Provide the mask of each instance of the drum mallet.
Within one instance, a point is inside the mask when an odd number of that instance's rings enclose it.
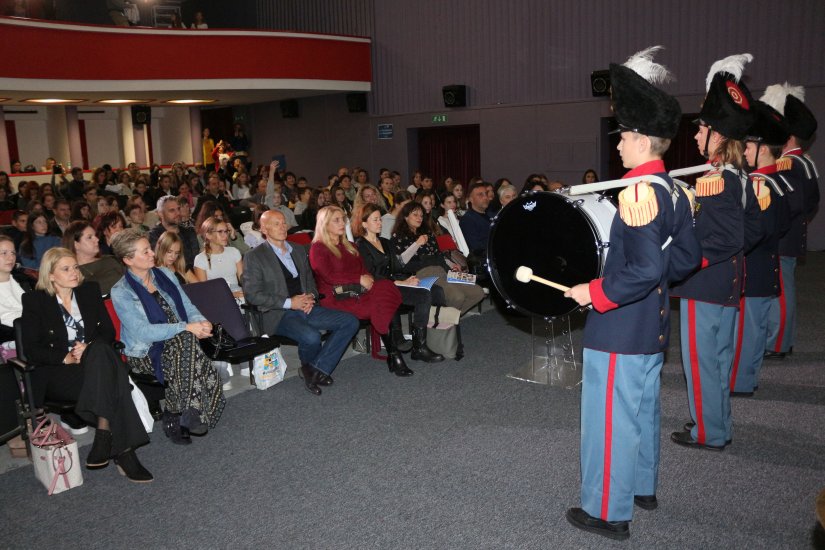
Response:
[[[546,285],[563,292],[570,290],[570,287],[565,286],[548,280],[534,275],[531,268],[524,266],[520,266],[515,273],[515,278],[522,283],[527,283],[533,281]]]

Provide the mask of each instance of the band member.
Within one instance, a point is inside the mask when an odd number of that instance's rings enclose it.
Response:
[[[748,132],[744,151],[746,165],[753,168],[749,181],[759,205],[759,219],[762,225],[764,237],[756,246],[745,255],[745,270],[744,295],[741,299],[736,326],[736,344],[730,384],[732,396],[751,397],[757,387],[767,336],[768,316],[772,302],[780,293],[779,268],[779,239],[789,228],[788,206],[784,196],[787,186],[783,176],[777,173],[776,160],[788,138],[782,115],[763,102],[758,101],[753,104],[755,122]]]
[[[683,430],[671,433],[671,440],[683,446],[722,450],[732,439],[732,427],[729,386],[735,345],[734,328],[741,294],[746,232],[744,209],[749,195],[743,184],[743,141],[754,119],[751,109],[752,97],[740,79],[745,63],[752,60],[750,53],[728,57],[713,64],[707,78],[707,93],[698,119],[699,129],[695,137],[701,152],[715,168],[697,180],[695,194],[695,229],[702,248],[702,267],[684,282],[673,289],[673,295],[680,297],[680,321],[683,370],[686,376],[689,409],[692,420]],[[749,220],[758,224],[758,215],[750,215]]]
[[[660,411],[659,396],[660,374],[669,333],[669,282],[687,277],[699,264],[702,255],[692,227],[690,203],[686,192],[668,177],[662,159],[678,129],[682,112],[676,100],[653,85],[669,79],[668,69],[651,61],[658,46],[633,55],[624,65],[610,64],[613,107],[622,137],[618,149],[624,166],[630,170],[625,177],[645,176],[642,181],[628,186],[619,195],[619,216],[614,217],[610,232],[610,251],[605,262],[604,277],[574,286],[564,294],[583,306],[593,303],[584,330],[584,361],[581,410],[581,508],[570,508],[566,515],[569,522],[580,529],[615,539],[628,539],[634,504],[649,510],[655,508],[658,476]]]
[[[772,302],[770,313],[765,357],[769,359],[783,359],[787,353],[792,353],[796,329],[796,303],[795,270],[798,258],[805,256],[807,223],[816,213],[820,198],[816,166],[805,152],[811,144],[817,127],[817,122],[809,108],[803,103],[804,87],[785,84],[770,85],[761,99],[784,115],[790,136],[776,165],[783,176],[790,184],[787,193],[791,219],[789,230],[781,240],[779,245],[780,263],[781,295]]]

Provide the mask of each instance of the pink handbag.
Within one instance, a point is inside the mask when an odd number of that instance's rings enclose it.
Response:
[[[33,467],[35,471],[35,475],[48,490],[49,496],[82,485],[83,481],[77,443],[71,435],[58,423],[46,415],[29,435],[31,443]]]

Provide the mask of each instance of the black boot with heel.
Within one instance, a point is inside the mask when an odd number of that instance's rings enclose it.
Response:
[[[390,330],[390,334],[397,350],[402,353],[408,353],[413,347],[413,343],[405,339],[401,323],[400,317],[397,313],[391,321]]]
[[[430,363],[444,361],[444,356],[434,352],[428,348],[426,343],[427,331],[426,325],[425,327],[412,326],[413,342],[413,349],[410,357],[415,360],[425,361]]]
[[[96,429],[92,447],[86,459],[86,468],[90,470],[101,469],[107,467],[109,463],[111,455],[112,438],[112,434],[110,430]]]
[[[389,370],[397,376],[402,377],[410,376],[415,373],[407,367],[407,366],[400,351],[394,345],[392,336],[389,332],[388,334],[382,334],[381,339],[387,351],[387,363]]]

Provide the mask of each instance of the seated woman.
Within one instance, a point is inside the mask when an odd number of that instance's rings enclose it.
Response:
[[[115,332],[97,283],[84,281],[74,254],[68,249],[57,247],[46,252],[41,263],[36,290],[23,295],[22,304],[23,343],[28,361],[38,366],[32,373],[32,390],[35,403],[39,408],[47,398],[76,402],[75,413],[86,422],[97,427],[94,442],[86,460],[87,469],[106,468],[112,456],[122,475],[135,482],[151,482],[153,477],[138,460],[134,449],[149,442],[146,431],[132,401],[128,373],[119,355],[112,347]]]
[[[395,224],[396,219],[404,205],[405,205],[412,200],[412,196],[405,190],[395,192],[392,210],[381,216],[382,226],[381,237],[388,240],[392,235],[392,230]]]
[[[46,251],[54,247],[60,246],[60,238],[52,235],[48,235],[48,221],[46,217],[42,214],[30,214],[27,224],[27,229],[22,240],[18,257],[24,267],[34,269],[38,269],[41,261]]]
[[[106,213],[98,217],[95,227],[97,231],[97,235],[101,254],[106,255],[111,255],[111,240],[117,233],[125,229],[126,223],[121,213],[116,208],[110,210]]]
[[[484,292],[481,286],[447,282],[446,275],[449,268],[439,248],[434,234],[425,222],[423,209],[421,205],[415,202],[411,202],[403,207],[394,227],[391,241],[395,253],[401,256],[405,272],[416,275],[420,278],[431,276],[438,276],[436,284],[444,290],[447,305],[459,309],[463,314],[484,298]]]
[[[239,228],[244,236],[244,242],[252,249],[265,242],[266,238],[262,235],[260,225],[260,219],[262,215],[266,210],[266,206],[259,204],[251,204],[250,207],[252,211],[253,221],[248,221],[241,224]]]
[[[27,284],[25,289],[12,275],[16,264],[16,254],[13,240],[5,235],[0,235],[0,341],[4,346],[13,348],[15,336],[12,323],[23,314],[22,297],[24,291],[31,290],[31,286]],[[0,366],[0,435],[9,433],[18,425],[18,421],[15,402],[21,398],[19,386],[11,365]],[[20,435],[6,442],[14,458],[25,458],[26,454],[25,445]]]
[[[199,281],[191,270],[187,270],[182,252],[182,241],[178,234],[166,231],[160,236],[155,247],[155,266],[165,268],[173,272],[180,285]]]
[[[112,287],[123,275],[124,270],[122,264],[116,260],[112,255],[100,255],[99,240],[95,231],[90,224],[84,221],[75,221],[70,223],[63,235],[62,246],[75,254],[82,274],[87,281],[93,281],[99,284],[102,295],[108,295]]]
[[[426,344],[427,324],[429,317],[430,306],[434,303],[445,304],[443,290],[435,284],[431,290],[415,288],[418,284],[418,277],[405,274],[398,275],[399,263],[392,251],[390,241],[380,236],[382,225],[382,217],[377,206],[371,204],[364,206],[360,219],[353,221],[353,233],[358,236],[356,242],[366,268],[376,281],[388,279],[394,282],[401,294],[403,304],[413,306],[414,310],[412,328],[413,341],[411,359],[433,362],[443,361],[444,357],[431,351]],[[391,331],[397,347],[402,350],[403,336],[400,329],[400,320],[391,324]]]
[[[312,190],[307,206],[300,216],[300,225],[302,229],[313,231],[315,228],[317,220],[317,214],[320,209],[327,205],[326,194],[322,191]],[[344,211],[345,218],[346,220],[346,211]]]
[[[243,254],[249,250],[249,248],[244,241],[243,237],[240,233],[235,231],[226,213],[218,202],[209,200],[203,204],[194,223],[194,228],[198,236],[199,243],[202,247],[204,244],[202,229],[204,221],[212,217],[222,220],[226,223],[228,231],[228,244]]]
[[[388,354],[387,362],[390,371],[399,376],[408,376],[414,374],[405,363],[390,334],[390,325],[399,323],[396,312],[401,302],[401,295],[396,286],[389,280],[375,280],[367,270],[355,246],[345,238],[346,224],[343,209],[327,205],[318,212],[317,223],[309,257],[319,292],[323,297],[320,302],[322,306],[348,312],[363,320],[369,320],[376,331],[380,335]],[[346,290],[351,290],[358,296],[346,297]],[[400,332],[400,323],[394,329]]]
[[[166,269],[155,267],[154,254],[147,238],[132,230],[125,230],[117,235],[112,243],[115,256],[126,265],[126,274],[112,289],[112,301],[121,322],[121,338],[129,367],[136,372],[151,374],[166,385],[165,396],[164,431],[175,443],[186,444],[191,442],[188,435],[206,435],[207,427],[215,427],[225,406],[221,382],[211,362],[202,351],[197,339],[211,336],[211,325],[192,304],[172,273]]]
[[[202,281],[223,278],[236,298],[243,298],[243,292],[239,283],[243,272],[243,263],[241,255],[237,249],[228,246],[229,232],[227,223],[215,217],[211,217],[205,220],[199,229],[204,241],[203,251],[197,255],[194,261],[194,273],[198,281]]]
[[[93,219],[89,203],[83,200],[72,201],[70,221],[86,221],[90,223]]]

